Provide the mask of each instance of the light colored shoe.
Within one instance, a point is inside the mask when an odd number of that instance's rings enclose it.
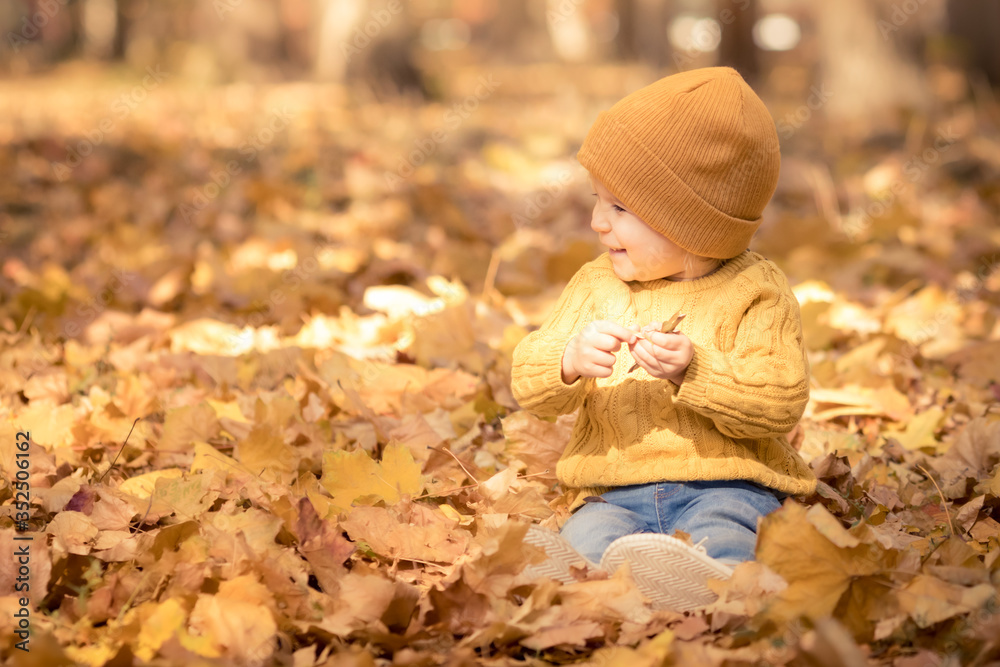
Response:
[[[565,584],[575,583],[581,579],[574,575],[574,569],[581,574],[587,571],[600,570],[600,566],[590,561],[572,547],[570,543],[557,532],[532,524],[524,537],[524,543],[543,549],[548,556],[547,560],[537,564],[530,564],[522,570],[521,577],[530,580],[546,577]]]
[[[640,533],[622,537],[611,543],[601,559],[601,567],[612,573],[625,562],[630,563],[630,571],[638,589],[650,600],[654,609],[665,609],[682,612],[700,608],[713,602],[718,597],[706,584],[707,578],[728,580],[733,572],[732,568],[708,556],[701,542],[697,545],[692,546],[677,538],[664,534]]]

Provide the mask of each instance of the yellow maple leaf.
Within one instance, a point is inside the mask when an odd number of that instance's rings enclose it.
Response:
[[[422,490],[421,470],[406,447],[398,443],[392,443],[384,450],[381,463],[374,461],[362,450],[347,452],[338,451],[324,453],[322,484],[332,497],[332,505],[339,511],[348,510],[355,501],[365,498],[384,501],[389,505],[399,501],[402,494],[416,494]]]
[[[944,410],[937,406],[933,406],[909,420],[903,431],[886,430],[884,435],[895,438],[906,450],[916,450],[922,448],[940,448],[941,444],[935,439],[934,434],[944,419],[945,415]]]
[[[295,450],[284,442],[280,429],[270,424],[259,424],[253,428],[248,436],[237,444],[235,455],[249,471],[263,479],[287,485],[293,481],[298,463],[298,457]]]
[[[189,452],[194,442],[208,440],[216,436],[219,431],[219,423],[215,410],[208,404],[204,402],[194,405],[184,406],[168,411],[164,422],[162,435],[157,446],[158,450]]]

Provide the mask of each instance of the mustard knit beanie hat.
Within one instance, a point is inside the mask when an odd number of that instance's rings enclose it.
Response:
[[[701,256],[728,259],[744,251],[761,222],[761,215],[776,186],[780,167],[780,149],[775,125],[766,107],[737,71],[728,67],[710,67],[670,75],[628,95],[596,118],[577,155],[579,162],[612,193],[648,225],[685,250]]]

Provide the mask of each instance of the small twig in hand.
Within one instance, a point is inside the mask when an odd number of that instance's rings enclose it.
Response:
[[[676,333],[676,329],[679,324],[686,316],[678,311],[670,318],[662,323],[660,330],[661,333]],[[630,373],[637,369],[640,363],[636,362],[627,372]],[[641,334],[635,334],[640,338],[644,338]]]
[[[937,490],[941,499],[941,503],[947,519],[950,530],[952,536],[955,536],[956,534],[945,499],[945,497],[939,485],[929,472],[919,464],[915,466],[922,471],[926,477],[930,479]]]
[[[116,464],[118,458],[124,449],[130,436],[133,431],[136,424],[141,418],[136,418],[133,423],[131,428],[122,446],[109,467],[102,476],[98,479],[98,483],[102,482],[104,478]]]

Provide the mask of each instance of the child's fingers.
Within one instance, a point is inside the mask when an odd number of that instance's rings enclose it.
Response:
[[[636,339],[638,333],[622,325],[615,322],[604,320],[598,320],[593,323],[600,332],[614,337],[619,343],[623,342],[627,344],[632,344]]]
[[[680,335],[668,333],[654,332],[646,336],[649,341],[662,348],[670,350],[679,350],[682,344],[682,339]]]

